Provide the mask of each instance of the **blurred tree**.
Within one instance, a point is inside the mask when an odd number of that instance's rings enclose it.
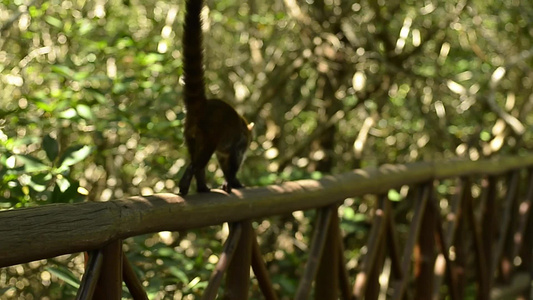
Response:
[[[401,1],[281,0],[266,2],[254,1],[208,0],[205,19],[206,82],[209,94],[230,101],[255,124],[255,140],[240,175],[246,185],[255,186],[302,178],[318,178],[325,173],[337,173],[364,166],[448,158],[458,156],[472,159],[533,149],[533,70],[533,2],[524,0],[504,1],[454,0]],[[180,83],[183,1],[135,0],[86,1],[20,0],[0,2],[0,176],[0,208],[7,209],[54,202],[103,201],[127,196],[177,190],[175,181],[184,169],[186,153],[182,139],[183,111]],[[198,295],[216,258],[220,243],[211,239],[214,234],[221,240],[226,234],[217,227],[195,233],[178,233],[140,237],[126,241],[138,269],[154,297]],[[296,213],[290,218],[274,218],[257,225],[262,239],[272,242],[265,251],[274,279],[285,296],[295,291],[294,271],[301,262],[309,229],[307,215]],[[73,267],[76,279],[81,271],[79,256],[68,256],[57,260],[2,269],[0,287],[4,298],[47,295],[51,299],[58,299],[74,291],[67,283],[76,284],[56,265]],[[351,199],[341,208],[347,244],[356,245],[365,239],[353,230],[365,232],[372,199]],[[220,169],[209,182],[222,182]],[[208,169],[218,169],[214,160]]]

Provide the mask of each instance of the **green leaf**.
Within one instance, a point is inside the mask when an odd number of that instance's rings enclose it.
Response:
[[[483,130],[480,134],[480,138],[481,140],[486,142],[490,140],[491,139],[491,135],[489,131]]]
[[[63,198],[63,194],[60,189],[58,185],[55,185],[50,197],[50,202],[53,203],[68,203],[68,198],[67,200],[64,196]]]
[[[70,108],[66,110],[60,113],[59,112],[59,117],[62,118],[67,119],[71,119],[77,116],[78,115],[75,109],[74,108]]]
[[[48,182],[52,179],[52,175],[49,173],[41,173],[31,176],[31,180],[28,184],[31,188],[38,192],[43,192],[46,190]]]
[[[76,145],[78,146],[73,146],[68,148],[62,156],[59,161],[59,169],[64,169],[69,166],[71,166],[81,161],[87,157],[89,156],[93,149],[92,147],[85,145],[86,146],[80,145]]]
[[[40,142],[40,138],[35,136],[25,136],[25,137],[14,139],[13,142],[12,146],[14,147],[22,145],[29,145],[31,144]]]
[[[343,207],[342,212],[343,218],[349,220],[353,220],[355,216],[355,212],[353,208],[351,207]]]
[[[69,181],[64,177],[59,175],[56,180],[56,183],[60,190],[60,191],[64,193],[70,186],[71,185]]]
[[[115,94],[119,94],[123,93],[127,90],[127,86],[123,83],[119,82],[113,86],[112,91]]]
[[[32,18],[36,18],[43,15],[43,11],[35,6],[30,6],[28,9],[28,11],[30,15]]]
[[[22,162],[24,166],[24,170],[29,173],[38,172],[42,172],[50,169],[50,167],[37,158],[27,155],[16,155],[17,160],[21,161]]]
[[[5,295],[6,295],[8,291],[12,291],[13,295],[15,293],[16,289],[15,287],[4,287],[6,288],[1,288],[0,290],[0,294]]]
[[[43,138],[42,145],[46,153],[48,159],[52,162],[57,158],[59,151],[59,146],[56,140],[49,135],[47,135]]]
[[[45,269],[49,272],[65,282],[66,283],[75,288],[79,288],[80,284],[79,280],[71,271],[66,268],[62,267],[46,267]]]
[[[172,248],[168,247],[165,247],[158,249],[157,254],[161,257],[171,257],[177,252]]]
[[[76,81],[80,81],[85,79],[89,77],[90,73],[85,71],[80,71],[82,72],[76,72],[73,77],[74,80]]]
[[[323,176],[323,174],[322,173],[318,171],[315,171],[311,173],[311,178],[314,180],[318,180],[322,178]]]
[[[65,178],[58,177],[56,181],[56,185],[51,195],[50,200],[53,203],[70,203],[81,202],[86,197],[78,193],[79,183],[76,181],[70,181]],[[63,192],[62,189],[66,189]]]
[[[103,94],[99,93],[95,93],[93,94],[95,98],[98,102],[102,104],[106,104],[107,103],[107,99],[106,98]]]
[[[50,112],[54,110],[55,106],[51,104],[41,101],[36,101],[35,103],[37,107],[47,112]]]
[[[388,197],[390,201],[396,201],[396,202],[401,200],[402,198],[401,194],[397,191],[393,189],[390,189],[388,193]]]
[[[70,187],[64,192],[64,196],[68,198],[70,203],[83,202],[87,196],[80,194],[78,190],[80,186],[78,181],[70,181]]]
[[[142,65],[143,64],[149,66],[150,66],[155,63],[164,59],[164,56],[160,54],[156,53],[147,53],[149,54],[140,53],[138,57]]]
[[[53,175],[50,173],[40,173],[31,176],[31,181],[38,184],[45,185],[51,180]]]
[[[79,26],[79,31],[80,35],[84,35],[91,31],[94,27],[92,23],[88,20],[84,20]]]
[[[61,20],[58,19],[54,17],[50,16],[46,16],[45,19],[46,22],[51,25],[57,28],[62,28],[63,25],[62,24]]]
[[[79,104],[78,106],[77,104],[76,110],[79,116],[83,117],[83,118],[88,120],[92,120],[94,119],[94,115],[91,109],[88,105],[83,104]]]
[[[174,266],[170,266],[172,267],[169,267],[169,272],[181,282],[186,283],[190,282],[189,281],[187,275],[180,269]]]
[[[76,74],[75,73],[73,70],[66,66],[62,65],[55,65],[51,67],[51,71],[54,73],[61,75],[69,79],[74,78],[72,77]]]
[[[116,47],[119,49],[124,49],[129,47],[134,46],[134,41],[129,37],[123,37],[123,38],[117,41]]]

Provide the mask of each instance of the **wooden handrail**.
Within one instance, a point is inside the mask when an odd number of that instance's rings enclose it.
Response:
[[[382,194],[393,188],[444,178],[464,176],[475,174],[496,175],[518,168],[522,168],[533,165],[533,153],[525,155],[486,160],[472,161],[459,160],[417,163],[401,165],[385,165],[378,168],[370,168],[352,171],[336,176],[327,176],[320,180],[302,180],[264,187],[238,190],[229,196],[219,190],[212,193],[189,196],[185,199],[177,195],[169,194],[160,194],[144,197],[136,197],[120,200],[72,204],[59,204],[0,212],[0,267],[76,252],[98,249],[112,241],[142,234],[166,230],[183,230],[236,221],[282,214],[334,204],[340,199],[368,194]]]

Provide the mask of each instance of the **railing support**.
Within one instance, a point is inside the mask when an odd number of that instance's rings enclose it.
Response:
[[[380,256],[380,249],[384,248],[385,244],[384,242],[386,234],[388,218],[389,218],[389,212],[387,204],[388,199],[386,195],[380,195],[377,200],[375,212],[373,219],[372,225],[367,244],[367,252],[361,264],[361,272],[357,274],[353,290],[353,297],[358,298],[363,298],[363,294],[367,296],[366,291],[369,284],[377,285],[377,276],[379,276],[379,272],[373,272],[374,268],[381,270],[381,266],[375,267]]]
[[[504,202],[504,210],[501,222],[502,226],[495,250],[491,269],[499,273],[500,277],[498,278],[500,281],[509,282],[511,273],[513,268],[513,264],[512,259],[506,248],[506,245],[512,245],[513,234],[514,232],[515,219],[517,207],[516,203],[518,192],[520,174],[518,170],[510,171],[508,182],[508,187]]]
[[[478,225],[474,211],[474,200],[471,189],[470,189],[467,194],[465,205],[466,210],[465,217],[467,220],[472,236],[473,243],[475,254],[476,267],[478,282],[478,288],[477,299],[482,300],[489,299],[489,292],[488,275],[489,277],[488,270],[490,269],[486,263],[485,253],[483,247],[483,243],[482,239],[481,230]]]
[[[402,261],[401,265],[402,265],[403,276],[401,280],[394,285],[394,294],[392,299],[397,300],[403,299],[405,293],[409,278],[408,276],[411,264],[411,260],[414,248],[419,237],[423,216],[425,212],[428,199],[432,189],[432,182],[426,183],[419,186],[415,198],[415,206],[414,215],[412,219],[409,236],[403,252]]]
[[[422,217],[420,235],[417,243],[415,247],[414,255],[415,265],[414,269],[415,283],[415,290],[414,299],[425,300],[433,293],[434,274],[435,254],[435,235],[437,223],[437,211],[434,210],[432,205],[429,202]],[[427,201],[432,203],[433,194],[432,190],[429,195],[430,199]]]
[[[339,289],[339,258],[340,253],[339,249],[340,233],[340,224],[337,212],[338,205],[333,205],[331,208],[331,216],[327,231],[327,234],[325,242],[326,247],[324,249],[322,253],[315,282],[315,299],[322,299],[326,300],[331,299],[338,299]]]
[[[141,282],[136,275],[132,265],[124,253],[122,254],[123,260],[123,278],[126,285],[131,295],[134,300],[148,300],[147,295]]]
[[[449,289],[447,293],[452,300],[463,299],[467,287],[477,284],[477,299],[514,297],[531,298],[530,276],[533,272],[533,234],[533,156],[525,163],[519,158],[461,163],[423,163],[406,166],[385,166],[372,170],[359,170],[339,176],[328,176],[318,181],[288,182],[277,186],[241,190],[233,196],[224,194],[194,195],[185,199],[177,195],[163,194],[99,203],[85,203],[58,205],[0,212],[5,231],[0,230],[0,267],[63,254],[98,249],[92,252],[76,299],[121,299],[123,278],[134,300],[146,300],[147,294],[122,250],[122,238],[163,230],[184,230],[234,221],[239,230],[230,229],[230,236],[210,284],[205,291],[205,300],[215,298],[225,269],[227,273],[224,299],[248,299],[251,266],[266,300],[278,300],[250,220],[301,210],[317,209],[316,223],[307,261],[295,299],[334,299],[340,297],[344,300],[356,298],[377,299],[393,292],[393,299],[440,299],[442,279],[446,276]],[[336,211],[339,199],[369,195],[380,195],[367,244],[367,252],[360,264],[353,292],[345,265],[343,243]],[[409,231],[401,258],[392,205],[385,195],[387,190],[408,184],[415,192],[414,205],[407,214]],[[451,209],[446,206],[448,224],[442,224],[439,202],[433,190],[433,182],[460,176]],[[62,219],[53,228],[45,226],[60,212]],[[477,176],[483,176],[481,198],[474,194],[478,187]],[[492,281],[496,278],[508,286],[492,288]],[[529,168],[528,181],[523,185],[523,169]],[[438,186],[447,189],[455,185],[445,180]],[[506,187],[505,198],[498,196],[500,185]],[[411,205],[411,193],[401,208]],[[16,252],[24,242],[31,243],[20,252]],[[498,161],[511,162],[501,168]],[[505,182],[496,176],[509,175]],[[413,174],[409,179],[402,178],[402,174]],[[436,265],[434,255],[440,252]],[[310,293],[315,280],[315,292]],[[8,228],[24,228],[15,231]],[[239,240],[237,231],[243,234]],[[231,261],[232,251],[236,258]]]
[[[101,272],[103,261],[103,255],[101,250],[94,250],[89,253],[85,253],[85,259],[86,265],[85,272],[83,276],[76,296],[76,300],[82,300],[93,299],[94,292]]]
[[[231,262],[233,258],[242,233],[242,223],[233,223],[229,225],[229,234],[227,239],[224,245],[224,249],[219,258],[219,260],[212,274],[207,287],[204,292],[201,300],[212,300],[216,298],[221,281],[224,273],[227,269]]]
[[[338,258],[339,270],[339,280],[341,296],[341,299],[346,300],[350,300],[352,299],[350,283],[348,272],[346,268],[346,261],[344,255],[344,246],[342,234],[343,233],[339,232],[339,237],[338,241],[339,245],[338,247],[339,255],[338,253],[339,259]]]
[[[449,245],[447,242],[442,225],[442,219],[439,214],[439,208],[435,192],[433,192],[431,196],[428,208],[434,210],[437,221],[435,224],[435,239],[436,245],[439,249],[443,260],[435,266],[435,273],[433,287],[434,287],[433,292],[432,299],[436,300],[440,299],[440,286],[445,275],[446,277],[449,289],[448,293],[451,299],[452,300],[460,300],[457,289],[458,288],[457,283],[456,269],[454,266],[449,254]]]
[[[255,232],[256,231],[252,231],[253,235],[252,242],[252,252],[251,265],[258,282],[258,284],[266,300],[277,300],[278,298],[272,286],[264,260],[263,260]]]
[[[494,276],[494,271],[492,263],[493,259],[493,247],[495,236],[495,231],[496,225],[494,221],[496,216],[496,195],[497,191],[496,187],[498,180],[496,176],[489,176],[483,183],[485,186],[485,201],[482,213],[483,243],[483,247],[485,251],[485,263],[487,267],[488,278],[487,287],[490,291]]]
[[[316,277],[319,261],[322,255],[328,230],[328,225],[332,216],[335,205],[325,207],[317,210],[317,221],[315,227],[311,245],[309,253],[309,257],[305,267],[304,273],[301,279],[294,300],[305,300],[309,298],[310,290],[313,279]]]
[[[253,230],[251,220],[240,221],[242,229],[241,236],[238,242],[234,253],[234,257],[231,261],[226,272],[226,288],[223,299],[228,300],[244,300],[248,299],[248,290],[250,278],[250,272],[252,248]]]
[[[520,206],[520,210],[519,212],[522,216],[520,226],[520,233],[521,235],[518,239],[518,243],[516,252],[522,259],[522,264],[517,269],[522,272],[526,272],[533,275],[533,238],[529,238],[533,236],[533,168],[528,169],[528,188],[525,200]],[[522,292],[521,296],[525,299],[532,299],[533,296],[531,284],[528,284],[526,289]]]
[[[123,261],[122,240],[117,239],[102,248],[103,258],[103,263],[102,268],[94,294],[93,299],[96,300],[120,300],[122,296],[122,278],[123,270],[122,265]]]

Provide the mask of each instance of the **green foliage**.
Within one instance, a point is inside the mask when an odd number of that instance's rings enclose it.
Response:
[[[531,1],[429,1],[422,6],[416,1],[389,3],[341,1],[294,1],[275,2],[242,1],[208,1],[205,38],[206,84],[209,95],[231,102],[249,120],[255,122],[255,138],[239,176],[247,186],[261,186],[299,179],[317,179],[327,174],[382,164],[461,157],[473,159],[532,150],[533,118],[531,68],[533,57],[530,27],[533,9]],[[49,0],[36,2],[2,1],[0,10],[0,60],[0,210],[63,202],[102,201],[141,194],[177,191],[176,181],[183,171],[187,156],[182,133],[184,117],[180,88],[183,2],[110,0],[102,2]],[[128,240],[130,257],[153,298],[198,296],[205,285],[222,244],[212,236],[223,237],[218,227],[190,234],[180,233],[168,244],[157,234]],[[295,273],[305,260],[305,251],[295,246],[308,244],[310,212],[294,218],[271,218],[266,229],[260,224],[263,251],[280,294],[292,296],[297,286]],[[57,299],[73,294],[68,278],[79,278],[82,262],[73,256],[54,267],[47,264],[0,269],[0,277],[32,281],[22,288],[0,285],[6,298],[32,294]],[[375,202],[374,198],[348,199],[341,209],[347,249],[359,249],[364,244]],[[214,160],[209,163],[208,181],[215,187],[222,183],[222,174]],[[389,191],[389,196],[399,206],[408,204],[405,191]],[[77,268],[70,277],[56,271],[65,265]],[[452,182],[437,186],[439,193],[448,194]],[[37,288],[44,274],[51,275],[44,288]],[[346,250],[354,260],[360,256],[359,250]],[[189,248],[179,244],[182,240],[190,242]]]
[[[3,179],[0,189],[0,193],[4,196],[0,201],[1,206],[5,208],[13,207],[23,207],[37,204],[75,202],[82,201],[84,197],[80,192],[79,180],[71,177],[71,168],[88,157],[92,151],[92,146],[71,146],[67,148],[60,154],[58,141],[49,135],[45,135],[40,144],[46,155],[41,159],[42,153],[37,152],[36,155],[22,154],[14,154],[13,150],[17,145],[30,146],[37,144],[34,138],[21,140],[7,139],[1,143],[0,147],[6,150],[0,157],[2,161],[0,168]]]
[[[69,285],[77,290],[80,286],[80,282],[78,278],[74,276],[74,274],[68,269],[64,267],[47,267],[46,270],[60,279]]]

